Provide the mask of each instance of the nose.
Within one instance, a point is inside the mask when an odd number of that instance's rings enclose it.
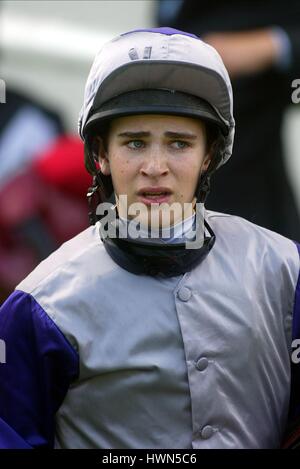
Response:
[[[155,178],[168,174],[169,170],[166,156],[162,147],[158,145],[156,146],[152,146],[145,156],[140,171],[142,175],[150,177]]]

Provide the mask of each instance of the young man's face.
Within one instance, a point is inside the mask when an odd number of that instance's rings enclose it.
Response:
[[[189,203],[184,213],[184,218],[192,214],[192,208],[195,203],[194,195],[200,172],[205,171],[209,164],[210,156],[207,152],[205,125],[200,120],[188,117],[161,115],[138,115],[118,118],[111,123],[107,141],[107,151],[100,145],[99,159],[101,170],[105,175],[111,175],[116,196],[118,201],[120,195],[127,195],[127,207],[136,202],[143,202],[148,213],[148,220],[140,220],[145,223],[149,223],[151,211],[158,211],[165,207],[176,202],[182,209],[185,203]],[[119,215],[130,218],[130,215],[119,206]],[[171,217],[171,224],[180,221],[175,212]]]

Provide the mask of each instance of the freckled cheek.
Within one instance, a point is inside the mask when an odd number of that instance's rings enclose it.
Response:
[[[130,193],[130,188],[134,179],[136,174],[136,170],[129,158],[123,157],[119,157],[115,156],[117,157],[111,158],[111,164],[110,162],[111,171],[114,187],[117,193],[120,194]]]
[[[201,168],[196,164],[192,164],[188,167],[187,165],[178,166],[176,171],[178,192],[179,201],[183,202],[192,200],[198,180],[198,175]]]
[[[190,165],[186,165],[178,166],[176,169],[175,173],[177,177],[178,181],[180,181],[184,184],[185,183],[189,185],[198,180],[198,176],[200,169],[200,165],[191,163]]]

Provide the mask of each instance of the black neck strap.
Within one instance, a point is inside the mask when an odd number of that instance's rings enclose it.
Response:
[[[198,265],[206,256],[213,247],[215,240],[215,234],[205,219],[204,225],[210,236],[205,236],[203,245],[199,248],[188,250],[185,243],[167,244],[148,243],[139,239],[102,237],[105,249],[113,260],[121,267],[130,272],[138,275],[143,274],[153,276],[159,276],[170,277],[179,275],[190,271]],[[102,231],[100,226],[100,236]]]

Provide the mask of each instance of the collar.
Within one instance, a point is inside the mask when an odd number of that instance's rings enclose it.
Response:
[[[115,216],[106,218],[105,223],[100,219],[100,235],[106,250],[110,256],[119,266],[132,273],[139,275],[143,274],[145,275],[169,277],[183,274],[195,268],[206,256],[213,247],[215,240],[215,234],[205,218],[205,213],[203,204],[197,204],[196,216],[185,220],[180,228],[180,232],[184,231],[184,235],[179,237],[174,235],[179,233],[179,224],[173,225],[173,235],[164,239],[163,237],[155,238],[144,237],[140,236],[134,237],[123,231],[124,227],[128,226],[128,220],[120,220],[116,215],[116,207],[112,207]],[[115,232],[115,236],[111,235]]]

